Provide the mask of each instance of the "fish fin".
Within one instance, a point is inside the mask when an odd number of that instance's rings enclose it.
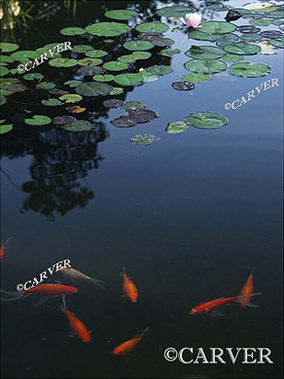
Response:
[[[45,297],[41,299],[37,302],[35,306],[38,307],[45,303],[46,302],[50,299],[50,296],[46,296],[48,297]]]
[[[139,335],[141,338],[149,331],[150,327],[149,325],[148,327],[143,330]]]
[[[11,302],[12,301],[16,301],[23,298],[25,294],[24,292],[9,291],[5,291],[1,289],[0,288],[0,292],[5,294],[6,295],[10,296],[10,298],[2,298],[1,296],[1,301]],[[29,295],[28,293],[25,297]]]
[[[218,310],[214,310],[210,312],[209,312],[211,316],[211,317],[220,316],[224,316],[224,314]]]
[[[65,294],[63,294],[61,296],[62,300],[62,304],[61,304],[60,308],[65,314],[66,308],[67,310],[65,298]]]
[[[102,289],[106,290],[106,287],[104,286],[105,282],[94,278],[90,278],[89,281],[90,281],[94,284],[96,285]]]

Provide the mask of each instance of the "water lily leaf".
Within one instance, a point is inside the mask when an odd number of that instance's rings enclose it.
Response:
[[[124,102],[122,101],[124,100],[118,99],[108,99],[103,102],[103,105],[108,108],[117,108],[122,106]]]
[[[55,83],[51,82],[44,82],[46,81],[36,84],[36,88],[38,89],[49,90],[55,88],[56,84],[55,86]]]
[[[88,51],[92,50],[93,48],[92,46],[88,45],[76,45],[72,47],[72,51],[78,53],[86,53]]]
[[[204,32],[202,32],[198,30],[193,30],[195,31],[190,32],[189,37],[193,39],[199,40],[214,41],[218,40],[220,38],[220,34],[211,34]]]
[[[224,34],[222,37],[218,39],[217,44],[219,47],[223,47],[239,40],[239,36],[233,33],[227,33],[229,34]]]
[[[40,58],[40,56],[37,52],[30,50],[24,50],[22,51],[18,51],[12,54],[11,57],[13,59],[19,61],[27,61],[29,58],[34,59]]]
[[[169,46],[173,44],[174,44],[175,41],[169,38],[158,38],[160,39],[155,39],[153,42],[154,45],[157,46],[162,47]]]
[[[237,43],[233,43],[230,45],[225,46],[224,49],[227,52],[233,54],[248,55],[252,55],[257,53],[261,51],[261,48],[258,46],[254,44],[250,44],[243,42],[235,42]]]
[[[81,81],[75,80],[71,80],[67,81],[63,84],[66,85],[67,85],[72,88],[72,87],[76,87],[77,85],[81,84]]]
[[[85,30],[83,28],[79,27],[67,27],[60,30],[61,35],[62,34],[68,36],[81,35],[85,33]]]
[[[104,73],[105,70],[102,67],[98,66],[89,66],[85,67],[81,67],[77,72],[77,74],[82,75],[82,74],[88,76],[94,76],[96,74],[100,74]]]
[[[151,110],[130,110],[128,113],[128,117],[136,123],[144,123],[149,121],[155,118],[159,117],[157,113]]]
[[[39,80],[43,78],[44,76],[40,73],[28,73],[30,74],[26,74],[22,77],[26,80],[32,81],[36,79],[40,79]]]
[[[174,82],[172,83],[172,87],[177,90],[185,90],[185,91],[194,89],[195,88],[195,84],[193,83],[188,82],[184,81],[180,81],[178,82]]]
[[[53,67],[72,67],[78,64],[78,61],[76,59],[62,58],[55,58],[48,61],[48,64]]]
[[[194,113],[188,114],[190,115],[185,118],[185,122],[191,124],[193,127],[201,129],[216,129],[227,124],[228,124],[228,122],[227,118],[216,113],[208,112],[202,112],[200,113]]]
[[[102,59],[86,57],[87,58],[85,58],[78,60],[78,64],[80,64],[80,65],[85,67],[86,66],[95,66],[100,65],[103,61]]]
[[[93,24],[86,27],[85,29],[88,33],[93,34],[99,36],[103,36],[108,37],[117,36],[127,32],[131,29],[129,26],[121,23],[111,22],[99,22],[94,24]]]
[[[153,55],[150,52],[146,51],[135,51],[130,55],[137,60],[142,60],[150,58]]]
[[[122,85],[130,85],[130,86],[143,82],[143,76],[139,73],[128,73],[126,74],[120,74],[115,76],[114,80],[117,84]]]
[[[85,53],[85,54],[87,57],[98,58],[105,56],[109,53],[103,50],[98,50],[92,49],[94,50],[90,50]]]
[[[182,51],[181,50],[177,48],[173,49],[169,48],[167,49],[163,49],[158,53],[161,55],[165,56],[172,57],[176,54],[178,54]]]
[[[131,119],[127,116],[120,116],[120,117],[113,120],[111,122],[114,126],[122,128],[125,128],[134,126],[136,123],[135,121]]]
[[[6,90],[13,93],[19,92],[23,92],[27,90],[28,88],[24,85],[20,83],[15,83],[17,84],[13,84],[6,86],[5,87]]]
[[[279,48],[284,48],[284,40],[280,39],[272,39],[268,42],[272,45]]]
[[[223,60],[227,62],[235,62],[242,61],[244,59],[243,56],[239,55],[231,54],[226,54],[226,55],[222,57],[222,61]]]
[[[8,74],[9,73],[9,69],[3,66],[0,66],[0,76],[4,76]]]
[[[148,67],[148,68],[143,71],[145,71],[151,74],[160,76],[172,73],[173,71],[172,67],[163,65],[153,65],[155,66]]]
[[[198,46],[192,45],[192,46],[185,54],[193,58],[200,59],[217,59],[225,55],[226,53],[221,49],[217,47],[209,46]]]
[[[82,95],[89,96],[97,96],[101,95],[104,96],[110,93],[113,88],[112,86],[106,83],[86,82],[79,84],[76,88],[75,87],[76,92]]]
[[[249,41],[253,42],[255,41],[259,41],[263,38],[260,34],[250,33],[246,33],[239,37],[241,38],[241,39],[245,41]]]
[[[41,104],[48,106],[55,106],[62,105],[63,103],[59,101],[59,100],[55,98],[52,98],[47,100],[43,100],[42,99]]]
[[[70,93],[68,91],[64,91],[60,89],[56,88],[54,88],[48,91],[51,95],[56,95],[58,96]]]
[[[198,73],[191,73],[193,74],[188,74],[183,76],[183,80],[188,82],[199,83],[206,81],[209,81],[213,79],[209,76],[204,74]]]
[[[129,140],[134,144],[140,146],[146,146],[151,144],[156,141],[157,141],[161,139],[154,135],[153,134],[145,133],[144,136],[140,134],[135,135]]]
[[[158,80],[159,77],[157,75],[153,75],[150,73],[143,71],[142,70],[141,74],[143,77],[143,82],[147,83],[148,82],[152,82]]]
[[[229,22],[223,21],[202,21],[198,28],[199,31],[211,34],[219,34],[228,33],[232,32],[237,29],[237,26]]]
[[[133,51],[138,50],[148,50],[152,48],[153,46],[153,45],[150,41],[132,40],[134,41],[125,42],[123,45],[123,46],[125,49]]]
[[[169,28],[169,26],[168,25],[164,23],[154,22],[149,22],[147,23],[143,23],[136,26],[136,30],[140,32],[154,32],[161,33],[166,32]]]
[[[100,82],[109,82],[113,80],[114,79],[114,75],[110,74],[106,74],[102,75],[95,75],[93,76],[93,80]]]
[[[260,55],[261,54],[271,55],[276,54],[276,51],[271,47],[272,45],[267,41],[263,41],[257,44],[257,45],[261,47]]]
[[[203,73],[207,74],[218,73],[223,71],[226,70],[227,66],[228,65],[224,62],[219,60],[209,60],[194,59],[187,61],[184,65],[186,69],[197,73]]]
[[[243,7],[244,9],[256,12],[271,12],[276,10],[276,7],[272,6],[275,4],[268,2],[256,2],[252,3],[249,3],[244,5]]]
[[[68,110],[68,112],[73,113],[81,113],[85,111],[86,109],[87,108],[81,107],[78,105],[74,105],[72,106],[68,106],[67,105],[66,110]]]
[[[231,66],[230,70],[230,74],[242,77],[259,77],[264,76],[270,73],[271,71],[271,67],[267,65],[263,64],[254,63],[248,62],[239,62],[241,63],[236,63]]]
[[[138,14],[136,11],[130,10],[121,9],[117,10],[112,10],[105,13],[105,16],[112,19],[119,20],[128,20],[136,16],[138,16]]]
[[[80,101],[84,98],[83,97],[77,94],[66,94],[59,97],[59,99],[63,101],[65,101],[65,103],[75,103]]]
[[[142,102],[133,101],[129,101],[125,103],[122,107],[123,109],[127,111],[136,110],[144,110],[146,107],[146,105],[141,103]]]
[[[0,134],[4,134],[12,130],[13,128],[13,124],[4,124],[2,123],[6,120],[1,120],[0,125],[1,123],[0,128]]]
[[[275,25],[280,26],[278,25],[283,25],[284,23],[284,18],[280,19],[273,19],[271,22]]]
[[[159,39],[163,37],[163,34],[161,33],[153,32],[149,32],[147,33],[142,33],[138,35],[138,39],[141,40],[149,41],[152,42],[157,39]]]
[[[261,31],[261,29],[256,27],[252,25],[240,25],[242,26],[238,26],[238,31],[240,31],[242,33],[257,33]]]
[[[76,121],[76,118],[73,117],[68,115],[63,115],[65,116],[58,116],[53,119],[53,123],[57,125],[61,125],[70,124]]]
[[[46,125],[50,123],[51,123],[52,120],[48,117],[43,115],[35,115],[31,118],[29,118],[25,119],[25,123],[28,125]]]
[[[20,80],[16,78],[1,78],[0,81],[0,86],[3,87],[17,83],[20,83]]]
[[[169,134],[174,134],[181,133],[188,129],[188,125],[183,121],[177,121],[173,122],[169,122],[167,125],[166,130]]]
[[[124,70],[128,68],[128,64],[126,63],[121,62],[117,61],[109,61],[104,64],[103,67],[104,68],[110,71],[120,71]]]
[[[11,57],[7,55],[8,56],[4,55],[2,55],[0,56],[0,60],[3,64],[3,62],[8,63],[12,63],[14,61]]]
[[[208,6],[207,9],[210,9],[216,11],[225,11],[229,9],[225,6],[221,4],[212,4]]]
[[[2,42],[0,44],[0,49],[2,53],[11,52],[17,50],[19,47],[20,46],[14,43]]]
[[[252,25],[257,26],[267,26],[271,24],[271,20],[265,19],[252,19],[248,22]]]
[[[157,10],[157,14],[160,16],[163,16],[169,18],[178,18],[182,17],[184,18],[187,13],[193,12],[195,11],[194,8],[190,7],[178,6],[166,6],[168,7],[164,7]]]
[[[124,55],[120,57],[118,57],[118,61],[124,63],[132,63],[136,61],[136,60],[135,56],[131,56],[133,55],[131,54],[127,55]]]
[[[65,130],[73,132],[88,131],[92,129],[92,125],[89,121],[83,120],[77,120],[69,124],[65,124],[64,128]]]
[[[281,37],[284,34],[280,31],[272,30],[267,30],[269,31],[264,31],[260,33],[264,38],[272,39],[276,39]]]
[[[124,92],[123,88],[119,87],[113,87],[113,88],[109,94],[112,95],[116,95],[120,94]]]
[[[5,104],[7,101],[5,96],[1,95],[0,96],[0,104],[1,106]]]

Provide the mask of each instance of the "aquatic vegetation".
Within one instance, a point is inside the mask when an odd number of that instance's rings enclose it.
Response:
[[[239,62],[241,63],[236,63],[231,66],[230,70],[230,74],[242,77],[257,77],[264,76],[270,73],[271,69],[271,67],[267,65],[263,64],[254,63],[248,62]]]
[[[192,58],[200,59],[204,60],[205,59],[216,59],[220,58],[224,55],[226,54],[224,50],[220,48],[212,46],[207,46],[201,45],[203,46],[198,46],[192,45],[190,49],[184,53]]]
[[[88,82],[84,82],[75,87],[75,90],[78,94],[86,96],[97,96],[101,95],[104,96],[108,94],[109,94],[113,87],[111,85],[104,83]]]
[[[174,82],[172,83],[172,87],[177,90],[181,90],[186,91],[191,90],[195,88],[195,84],[190,82],[184,81],[180,81],[178,82]]]
[[[186,62],[184,65],[186,69],[192,71],[196,73],[205,73],[203,74],[218,73],[223,71],[227,69],[227,65],[225,62],[218,60],[202,60],[198,59],[196,60],[192,59],[192,60]]]
[[[112,10],[105,13],[105,16],[112,19],[121,20],[127,20],[131,19],[136,16],[138,16],[138,14],[136,11],[123,9],[118,9],[116,10]]]
[[[185,75],[182,77],[184,81],[192,82],[195,83],[199,83],[209,81],[213,79],[208,75],[201,73],[191,73],[193,74],[189,74]]]
[[[64,129],[68,131],[75,132],[88,131],[92,129],[92,124],[89,122],[85,120],[76,120],[69,124],[64,124]]]
[[[149,41],[137,40],[132,40],[134,41],[125,42],[123,45],[123,46],[125,49],[133,51],[146,50],[152,49],[154,45]]]
[[[167,24],[159,22],[149,22],[147,23],[143,23],[136,26],[136,30],[140,32],[146,33],[150,33],[154,32],[157,33],[162,33],[166,32],[169,28],[169,27]]]
[[[89,33],[94,35],[101,36],[109,37],[118,36],[129,31],[131,28],[127,25],[121,23],[111,22],[100,22],[93,24],[86,27],[85,30]]]
[[[80,101],[84,98],[80,95],[76,94],[65,94],[59,97],[59,99],[63,101],[65,101],[65,103],[75,103]]]
[[[20,46],[14,43],[1,42],[0,45],[0,47],[1,53],[12,52],[18,49],[19,47]]]
[[[235,42],[237,43],[233,43],[230,45],[226,45],[224,48],[225,51],[232,54],[248,55],[252,55],[260,52],[261,50],[262,49],[258,46],[254,44],[250,44],[243,42]]]
[[[108,99],[110,100],[105,100],[103,103],[104,106],[110,108],[117,108],[122,106],[123,104],[123,100],[117,99]]]
[[[53,123],[57,125],[61,125],[70,124],[76,121],[76,117],[75,119],[74,117],[67,115],[63,116],[57,116],[53,119]]]
[[[67,36],[81,35],[85,33],[85,30],[83,28],[77,27],[67,27],[62,29],[61,29],[60,33]]]
[[[177,6],[166,6],[168,7],[164,7],[157,10],[157,14],[164,17],[171,18],[179,19],[181,17],[185,17],[188,12],[193,12],[194,10],[195,9],[191,7]]]
[[[199,32],[204,32],[210,34],[217,34],[230,33],[236,30],[237,26],[234,24],[229,22],[221,21],[202,21],[202,22],[198,28]]]
[[[37,125],[35,126],[42,125],[46,125],[50,124],[52,120],[47,116],[41,115],[35,115],[31,118],[29,118],[25,119],[25,123],[28,125]]]
[[[167,133],[172,134],[178,134],[183,132],[189,128],[187,127],[189,127],[187,123],[183,121],[177,121],[173,122],[169,122],[166,128]]]
[[[140,134],[135,135],[131,137],[130,141],[134,144],[138,146],[147,146],[151,144],[156,141],[160,140],[161,139],[156,136],[152,134],[146,133],[144,135]]]
[[[192,113],[185,117],[184,121],[190,123],[193,127],[201,129],[216,129],[228,124],[228,120],[227,118],[216,113],[208,112],[201,112],[199,113]]]
[[[284,48],[284,40],[282,39],[283,40],[279,39],[273,39],[269,40],[269,43],[274,46],[280,48]]]
[[[12,130],[13,128],[13,124],[4,124],[2,123],[6,120],[0,120],[0,134],[4,134]]]
[[[141,103],[142,102],[133,101],[129,101],[127,102],[123,105],[122,106],[123,109],[128,111],[133,110],[141,110],[146,109],[146,105]]]
[[[56,106],[65,104],[63,103],[57,99],[56,98],[52,98],[47,100],[43,100],[42,99],[41,104],[48,106]]]
[[[114,82],[120,85],[131,86],[138,84],[143,82],[143,76],[139,73],[129,73],[125,74],[119,74],[114,77]]]
[[[202,14],[194,13],[187,13],[185,16],[185,20],[182,16],[180,19],[180,20],[184,26],[191,27],[195,28],[200,25],[202,18]]]

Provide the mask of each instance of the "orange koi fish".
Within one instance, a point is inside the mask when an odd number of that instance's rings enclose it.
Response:
[[[62,299],[63,303],[62,310],[66,315],[69,323],[70,328],[74,335],[76,337],[84,342],[90,342],[90,336],[89,332],[84,324],[72,313],[66,308],[65,297],[65,295],[62,295]]]
[[[147,333],[150,328],[151,327],[148,327],[145,329],[139,334],[117,346],[113,351],[113,354],[118,355],[125,356],[129,353],[134,349],[138,342],[140,342],[144,335]]]
[[[2,259],[4,255],[5,250],[7,245],[7,241],[8,242],[10,238],[6,240],[2,245],[0,249],[0,259]]]
[[[124,294],[130,301],[134,303],[137,302],[138,294],[137,288],[136,287],[132,280],[128,278],[127,274],[126,276],[126,270],[124,266],[122,275],[123,277],[123,290]]]
[[[242,288],[240,295],[244,296],[253,293],[253,277],[254,269],[253,269],[247,280],[245,284]],[[244,301],[240,303],[240,306],[243,307],[251,305],[250,303],[251,297],[252,296],[248,296],[243,299]]]
[[[63,274],[64,274],[72,278],[73,279],[81,279],[91,282],[100,287],[104,289],[105,289],[103,281],[93,278],[90,277],[84,274],[78,270],[72,269],[74,268],[65,267],[60,270]]]
[[[1,298],[1,301],[15,301],[27,296],[31,294],[39,294],[45,296],[49,296],[53,297],[58,296],[65,294],[72,293],[77,293],[78,291],[79,290],[75,287],[66,285],[58,284],[41,284],[21,292],[8,292],[1,289],[0,288],[0,292],[4,293],[4,294],[12,296],[12,298]]]
[[[206,314],[211,317],[213,317],[216,315],[223,315],[217,309],[227,304],[234,302],[242,303],[246,303],[247,302],[243,299],[247,297],[247,296],[238,295],[238,296],[229,297],[225,298],[220,298],[204,303],[201,304],[196,307],[192,308],[189,314],[192,315],[197,313],[202,314]],[[248,295],[252,296],[259,295],[262,293],[251,293]]]

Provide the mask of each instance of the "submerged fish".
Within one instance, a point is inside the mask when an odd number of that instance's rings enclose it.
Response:
[[[81,280],[79,279],[85,280],[91,282],[96,285],[104,289],[105,289],[103,281],[93,278],[90,277],[84,274],[78,270],[71,268],[65,267],[60,270],[63,274],[64,274],[76,280]]]
[[[148,327],[141,332],[141,333],[126,341],[119,345],[113,350],[113,354],[117,355],[121,355],[124,356],[131,352],[134,349],[138,342],[140,342],[144,335],[147,333],[150,328],[151,327]]]
[[[249,294],[253,293],[253,277],[254,269],[253,269],[247,280],[245,284],[242,288],[240,295],[244,296],[246,295],[251,295]],[[248,306],[252,306],[252,304],[250,304],[251,296],[248,296],[243,298],[243,302],[240,303],[240,306],[243,307]]]
[[[127,274],[126,276],[126,270],[124,266],[122,274],[123,278],[123,291],[125,296],[132,302],[137,302],[138,294],[137,288],[136,287],[132,280],[128,278]]]

